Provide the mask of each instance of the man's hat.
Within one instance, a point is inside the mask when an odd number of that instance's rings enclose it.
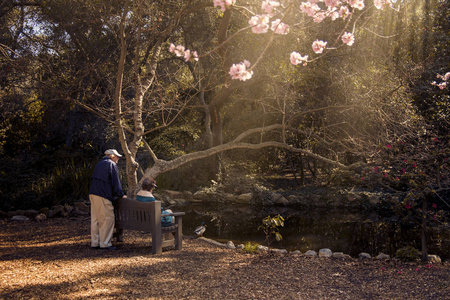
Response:
[[[109,149],[105,151],[104,154],[107,155],[114,155],[118,157],[122,157],[122,155],[121,155],[116,151],[118,150],[113,149]]]

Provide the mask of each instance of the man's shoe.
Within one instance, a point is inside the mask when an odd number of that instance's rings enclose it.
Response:
[[[117,250],[117,247],[113,246],[109,246],[111,247],[100,248],[100,249],[105,250]]]
[[[96,247],[92,246],[91,245],[91,249],[100,249],[100,246],[94,246]]]

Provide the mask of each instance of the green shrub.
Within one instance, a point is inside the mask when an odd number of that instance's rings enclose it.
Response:
[[[278,215],[274,217],[268,216],[263,219],[261,223],[262,223],[258,228],[258,230],[263,230],[266,236],[266,242],[267,242],[269,246],[271,242],[270,243],[269,237],[274,236],[277,241],[281,241],[282,240],[282,236],[279,232],[279,227],[283,227],[284,225],[284,219],[279,213]]]
[[[410,246],[407,246],[397,250],[396,254],[396,258],[402,261],[408,261],[410,262],[419,260],[421,254],[420,251]]]
[[[248,242],[244,244],[244,248],[241,250],[246,253],[253,254],[258,253],[258,244],[249,242]]]
[[[92,164],[84,162],[75,162],[73,159],[63,166],[61,165],[56,166],[48,177],[42,178],[33,182],[32,189],[37,195],[41,205],[56,205],[68,201],[70,202],[78,199],[87,197],[89,192],[90,180],[93,168]]]

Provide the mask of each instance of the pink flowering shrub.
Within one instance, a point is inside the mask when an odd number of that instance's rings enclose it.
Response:
[[[450,72],[448,72],[444,75],[437,74],[437,78],[442,80],[442,82],[438,83],[435,81],[434,81],[430,84],[437,86],[441,89],[443,89],[447,87],[448,82],[450,78]]]

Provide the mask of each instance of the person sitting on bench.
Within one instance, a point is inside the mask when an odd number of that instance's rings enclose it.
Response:
[[[156,201],[156,200],[152,193],[155,188],[157,187],[156,182],[153,178],[149,177],[143,180],[142,185],[142,190],[139,191],[136,197],[136,200],[142,202],[149,202]],[[174,217],[172,216],[164,216],[164,214],[168,214],[173,212],[169,209],[165,210],[161,205],[161,224],[163,227],[172,226],[174,221]]]

